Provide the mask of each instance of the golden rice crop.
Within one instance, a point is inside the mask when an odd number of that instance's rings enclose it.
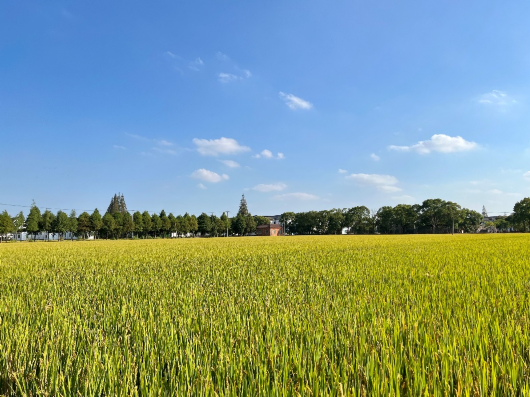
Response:
[[[338,236],[263,238],[243,238],[0,244],[0,394],[11,395],[259,395],[526,395],[530,393],[530,307],[530,235],[468,235],[460,236]]]

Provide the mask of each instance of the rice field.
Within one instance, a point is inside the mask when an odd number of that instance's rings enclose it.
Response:
[[[118,395],[308,395],[396,396],[443,395],[467,396],[496,395],[530,395],[530,235],[448,235],[439,236],[321,236],[266,238],[240,238],[0,244],[0,395]]]

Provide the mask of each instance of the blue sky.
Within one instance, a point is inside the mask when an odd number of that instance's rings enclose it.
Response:
[[[126,1],[5,1],[0,4],[0,150],[2,162],[0,202],[28,206],[33,198],[39,206],[56,208],[105,209],[114,193],[123,192],[129,209],[185,213],[236,211],[243,192],[254,215],[364,205],[373,208],[439,197],[479,211],[484,204],[491,213],[510,211],[515,202],[530,195],[530,54],[528,50],[530,3],[523,1],[500,2],[350,1],[166,1],[148,2]],[[12,213],[24,208],[1,206]]]

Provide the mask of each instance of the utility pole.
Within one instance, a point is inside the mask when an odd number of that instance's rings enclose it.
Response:
[[[225,211],[227,216],[229,222],[229,211]],[[226,237],[228,237],[228,228],[229,230],[228,226],[228,222],[227,225]]]

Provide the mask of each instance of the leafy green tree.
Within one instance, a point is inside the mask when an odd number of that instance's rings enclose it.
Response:
[[[96,208],[90,216],[90,227],[92,232],[93,230],[95,238],[99,238],[99,232],[103,225],[102,218],[100,213],[97,208]]]
[[[219,232],[219,218],[216,216],[212,214],[210,217],[210,229],[209,233],[211,237],[217,236]]]
[[[364,233],[368,232],[369,228],[370,218],[370,210],[365,206],[357,206],[349,209],[344,213],[344,225],[350,229],[350,233]]]
[[[436,233],[436,228],[446,220],[446,214],[447,216],[446,207],[446,201],[439,199],[427,199],[422,203],[421,208],[421,217],[424,224],[432,226],[432,234]]]
[[[170,231],[171,227],[171,222],[166,214],[167,213],[163,210],[162,210],[159,217],[160,217],[161,225],[160,230],[163,237]]]
[[[117,238],[121,238],[122,234],[124,233],[123,228],[124,225],[123,220],[124,215],[120,212],[117,212],[111,215],[114,217],[115,223],[114,233],[113,237]]]
[[[201,235],[201,237],[204,237],[211,232],[211,221],[207,214],[203,212],[197,219],[198,223],[198,230]]]
[[[232,219],[231,225],[234,233],[238,235],[242,236],[245,234],[246,226],[246,217],[240,214],[237,214],[235,218]]]
[[[49,235],[52,229],[52,225],[54,221],[55,217],[55,216],[51,211],[47,210],[42,214],[40,225],[39,226],[40,230],[46,232],[47,236],[47,240],[49,241]]]
[[[459,230],[468,233],[475,233],[479,229],[482,222],[483,222],[483,218],[482,214],[476,211],[470,210],[465,208],[461,211],[461,215],[462,220],[459,224]]]
[[[134,232],[139,236],[141,235],[144,230],[144,223],[142,214],[138,211],[136,211],[133,215],[134,228]]]
[[[188,232],[188,227],[186,218],[181,215],[178,215],[176,218],[177,236],[184,235],[186,235]],[[188,217],[189,219],[189,214]]]
[[[115,220],[113,216],[109,213],[108,212],[103,216],[102,221],[103,222],[102,231],[106,234],[107,240],[109,237],[109,235],[113,235],[115,228]]]
[[[7,235],[14,232],[15,231],[15,227],[13,223],[13,221],[11,217],[5,209],[0,215],[0,243],[2,242],[2,238],[3,238],[7,239]]]
[[[284,230],[284,233],[288,234],[292,234],[296,232],[294,225],[295,216],[296,216],[294,212],[286,212],[281,214],[280,218],[280,222],[283,226]]]
[[[195,236],[198,230],[198,221],[196,216],[195,215],[191,215],[189,219],[188,225],[189,229],[188,229],[190,234],[191,233]]]
[[[245,218],[245,225],[246,223],[245,229],[245,233],[248,235],[252,233],[255,233],[257,227],[253,217],[251,216],[253,215],[248,214]]]
[[[77,232],[78,227],[78,223],[75,209],[72,209],[69,216],[68,223],[68,230],[70,233],[71,240],[73,241],[74,234],[78,233]]]
[[[383,206],[378,210],[376,215],[377,219],[377,228],[380,233],[385,234],[391,233],[393,230],[393,208],[390,206]]]
[[[256,225],[257,226],[264,225],[268,225],[270,224],[270,220],[267,218],[263,216],[256,215],[255,217],[254,215],[254,221]]]
[[[178,223],[176,218],[171,212],[168,216],[170,226],[169,230],[170,236],[171,238],[173,233],[177,233],[178,229]]]
[[[78,232],[82,234],[83,238],[87,239],[87,234],[90,233],[91,227],[90,220],[90,216],[87,212],[83,212],[78,218],[77,223],[77,228]]]
[[[25,220],[24,215],[22,211],[20,211],[16,216],[11,219],[13,219],[14,229],[14,233],[18,234],[23,232],[25,228]]]
[[[125,212],[127,213],[122,214],[122,233],[124,234],[126,238],[134,231],[134,224],[133,219],[129,212]]]
[[[330,234],[342,234],[342,229],[344,225],[344,215],[342,210],[338,209],[332,209],[328,214],[328,222],[327,233]]]
[[[26,217],[26,232],[33,235],[33,241],[35,241],[36,235],[40,230],[41,217],[41,213],[38,207],[36,206],[33,200],[27,219]]]
[[[530,224],[530,198],[525,198],[515,204],[513,210],[513,218],[516,223],[522,225],[521,230],[519,230],[523,232],[527,232]]]
[[[403,204],[398,204],[393,209],[393,224],[398,228],[400,233],[406,233],[410,230],[414,228],[415,223],[417,219],[417,214],[411,205]]]
[[[228,236],[228,232],[230,228],[230,219],[224,212],[220,218],[220,221],[223,223],[220,225],[223,232],[223,233],[227,233],[227,238]]]
[[[500,217],[495,220],[495,226],[497,230],[505,232],[509,230],[510,228],[510,222],[504,217]]]
[[[152,228],[152,219],[150,214],[146,211],[145,210],[142,214],[143,230],[144,234],[144,238],[151,232]]]
[[[68,230],[69,226],[69,222],[68,215],[64,212],[60,210],[59,210],[55,218],[53,226],[53,230],[54,232],[59,234],[59,239],[63,239],[65,234]]]
[[[160,218],[157,214],[153,214],[151,217],[152,223],[152,230],[154,233],[154,238],[156,238],[158,232],[161,230],[162,226],[162,222]]]
[[[225,227],[225,222],[219,217],[215,217],[216,229],[216,236],[223,235],[226,231]]]

